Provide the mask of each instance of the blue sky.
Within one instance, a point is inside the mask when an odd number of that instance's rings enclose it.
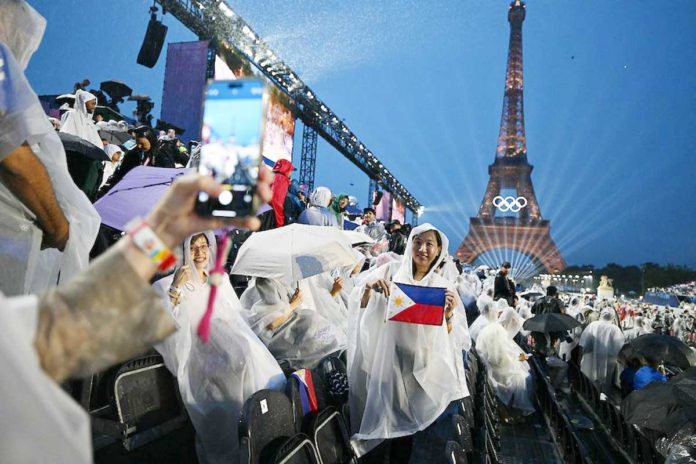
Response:
[[[562,0],[535,0],[528,3],[524,30],[525,114],[529,162],[535,166],[532,177],[543,216],[551,220],[552,234],[568,263],[601,265],[611,261],[627,264],[653,261],[696,266],[696,163],[696,44],[696,2],[689,0],[650,1]],[[494,160],[501,110],[509,28],[506,18],[507,0],[395,1],[273,0],[262,2],[235,0],[228,3],[250,23],[361,139],[426,206],[424,218],[448,233],[453,251],[468,231],[468,218],[477,212],[487,181],[487,166]],[[48,19],[48,33],[26,72],[37,93],[60,93],[71,90],[73,83],[86,77],[97,83],[111,78],[126,81],[139,93],[152,95],[159,115],[165,54],[152,71],[134,63],[148,20],[149,1],[63,0],[34,0],[30,2]],[[353,193],[366,202],[368,179],[327,144],[320,141],[316,181],[337,191]],[[170,42],[196,39],[171,16],[165,16]],[[75,17],[91,18],[75,27]]]

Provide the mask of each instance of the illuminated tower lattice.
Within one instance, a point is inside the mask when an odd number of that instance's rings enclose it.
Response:
[[[532,165],[528,164],[524,123],[523,80],[522,25],[526,14],[525,3],[520,0],[516,0],[511,3],[508,13],[508,20],[510,24],[510,35],[502,115],[494,163],[489,166],[489,181],[477,216],[470,218],[469,232],[455,254],[465,262],[471,262],[484,253],[498,249],[510,249],[523,253],[550,272],[560,272],[567,266],[550,234],[550,222],[542,217],[531,180]]]

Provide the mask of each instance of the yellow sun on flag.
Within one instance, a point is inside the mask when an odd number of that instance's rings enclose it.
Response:
[[[401,307],[404,303],[404,301],[402,297],[401,296],[397,296],[394,300],[394,305],[397,307]]]

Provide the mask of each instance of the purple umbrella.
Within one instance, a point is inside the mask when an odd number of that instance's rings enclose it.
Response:
[[[130,171],[105,195],[94,204],[97,211],[100,215],[103,224],[119,230],[124,230],[125,226],[129,221],[138,216],[145,217],[151,210],[176,178],[186,173],[190,169],[180,168],[165,168],[138,166]]]

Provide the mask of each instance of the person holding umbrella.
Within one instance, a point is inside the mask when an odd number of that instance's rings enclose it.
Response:
[[[664,367],[660,365],[660,361],[656,358],[652,356],[644,356],[645,364],[639,369],[637,371],[634,376],[633,385],[634,390],[640,390],[644,388],[652,382],[666,382],[667,380],[665,373]]]
[[[131,170],[137,166],[149,166],[171,168],[175,167],[174,161],[169,155],[166,150],[161,150],[161,143],[152,129],[147,126],[139,126],[135,130],[136,147],[128,151],[124,156],[120,166],[115,171],[113,175],[102,186],[97,197],[102,197],[115,185]]]

